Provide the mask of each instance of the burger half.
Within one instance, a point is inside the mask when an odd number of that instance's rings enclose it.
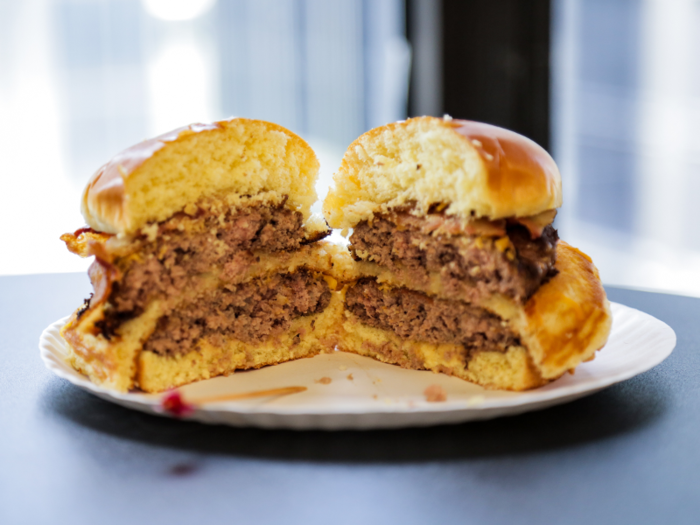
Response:
[[[158,392],[201,379],[313,355],[336,346],[341,303],[335,291],[334,267],[342,257],[337,248],[322,240],[329,232],[324,220],[309,213],[316,196],[314,187],[319,165],[313,150],[299,137],[277,125],[261,121],[237,118],[207,125],[196,124],[141,143],[122,152],[97,171],[84,190],[81,209],[89,227],[61,236],[71,251],[84,257],[95,256],[89,274],[95,292],[72,316],[61,332],[70,347],[69,359],[73,367],[89,376],[94,383],[122,391],[138,388],[147,392]]]
[[[560,240],[552,224],[562,200],[560,172],[548,153],[531,140],[508,130],[477,122],[421,117],[377,128],[362,135],[348,148],[323,207],[329,225],[350,234],[350,251],[356,262],[355,277],[345,293],[344,332],[338,348],[411,369],[427,369],[452,375],[490,388],[520,390],[541,386],[588,360],[605,344],[611,327],[611,312],[598,273],[588,256]]]

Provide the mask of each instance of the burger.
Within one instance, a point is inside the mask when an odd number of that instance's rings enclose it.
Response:
[[[94,174],[82,194],[82,212],[88,226],[61,237],[71,251],[83,257],[95,257],[88,272],[95,292],[73,314],[61,331],[69,347],[69,363],[97,384],[120,391],[159,392],[198,380],[314,355],[335,348],[340,331],[337,322],[343,312],[334,274],[344,261],[341,249],[323,240],[330,232],[324,220],[309,211],[316,198],[314,186],[319,166],[315,153],[302,139],[282,127],[264,121],[236,118],[211,124],[195,124],[137,144],[114,157]]]
[[[338,348],[406,368],[441,372],[491,388],[521,391],[544,385],[591,358],[606,343],[611,327],[611,311],[597,270],[588,256],[559,239],[552,223],[562,202],[561,179],[557,166],[547,152],[532,141],[516,133],[488,124],[447,118],[419,117],[373,129],[358,138],[347,150],[322,209],[329,225],[349,236],[349,250],[355,262],[352,279],[344,292],[343,332]]]

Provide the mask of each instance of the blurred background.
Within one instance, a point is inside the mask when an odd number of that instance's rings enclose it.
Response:
[[[605,283],[700,296],[700,230],[693,226],[700,189],[700,0],[176,0],[0,0],[0,274],[84,271],[89,263],[69,254],[57,237],[84,224],[79,212],[80,191],[92,173],[113,155],[134,143],[187,123],[241,116],[274,121],[304,136],[320,156],[322,175],[317,188],[322,195],[348,144],[367,129],[410,116],[428,114],[486,121],[520,131],[548,149],[561,166],[565,204],[556,221],[562,238],[593,256]]]

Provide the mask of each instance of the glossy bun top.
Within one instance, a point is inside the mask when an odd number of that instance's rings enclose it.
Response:
[[[347,228],[368,219],[376,212],[384,212],[394,207],[410,205],[419,213],[426,213],[434,205],[443,205],[446,213],[469,220],[473,218],[499,219],[509,217],[529,217],[558,207],[562,204],[561,178],[557,167],[550,155],[533,141],[514,132],[488,124],[447,118],[419,117],[376,128],[360,136],[347,150],[340,168],[334,177],[335,187],[331,189],[324,203],[324,212],[331,227]]]
[[[310,207],[316,199],[315,185],[319,164],[315,154],[305,141],[285,128],[269,122],[239,118],[208,124],[193,124],[137,144],[118,154],[94,174],[83,191],[82,212],[88,225],[99,232],[131,235],[148,224],[165,220],[186,207],[206,199],[223,198],[233,202],[237,196],[253,197],[265,193],[273,200],[285,202],[288,207],[300,211],[306,220],[310,215]]]

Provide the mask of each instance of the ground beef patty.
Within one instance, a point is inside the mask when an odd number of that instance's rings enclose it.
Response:
[[[383,288],[373,279],[362,279],[348,289],[346,297],[346,308],[356,316],[361,322],[370,326],[392,331],[403,339],[436,343],[462,344],[468,351],[488,350],[505,351],[509,345],[519,344],[515,335],[507,327],[501,318],[484,310],[459,301],[434,299],[422,293],[412,291],[405,288]]]
[[[222,271],[221,278],[232,283],[254,260],[253,251],[277,253],[296,250],[310,240],[304,238],[301,213],[281,206],[271,206],[258,204],[223,213],[200,210],[193,218],[181,213],[158,225],[158,235],[149,243],[144,237],[137,261],[130,258],[115,261],[123,275],[114,286],[109,301],[118,316],[131,317],[140,314],[154,296],[173,297],[180,293],[188,283],[190,277],[219,267]]]
[[[206,337],[214,344],[222,345],[228,337],[251,343],[258,343],[277,333],[287,330],[295,318],[323,311],[329,305],[331,293],[325,279],[302,270],[292,274],[278,275],[265,279],[257,279],[238,285],[230,285],[202,296],[194,303],[182,306],[170,314],[160,319],[154,332],[144,345],[144,349],[165,356],[176,356],[190,351],[200,339]]]
[[[371,222],[363,221],[356,226],[350,238],[352,255],[358,260],[372,261],[393,271],[407,273],[409,278],[423,283],[427,282],[431,273],[439,273],[447,290],[465,297],[469,302],[477,302],[495,293],[501,293],[523,303],[545,282],[557,273],[554,267],[558,236],[556,230],[550,225],[545,228],[541,237],[533,240],[526,228],[520,225],[509,225],[506,230],[507,238],[461,235],[435,235],[411,228],[399,227],[387,216],[379,216]]]

